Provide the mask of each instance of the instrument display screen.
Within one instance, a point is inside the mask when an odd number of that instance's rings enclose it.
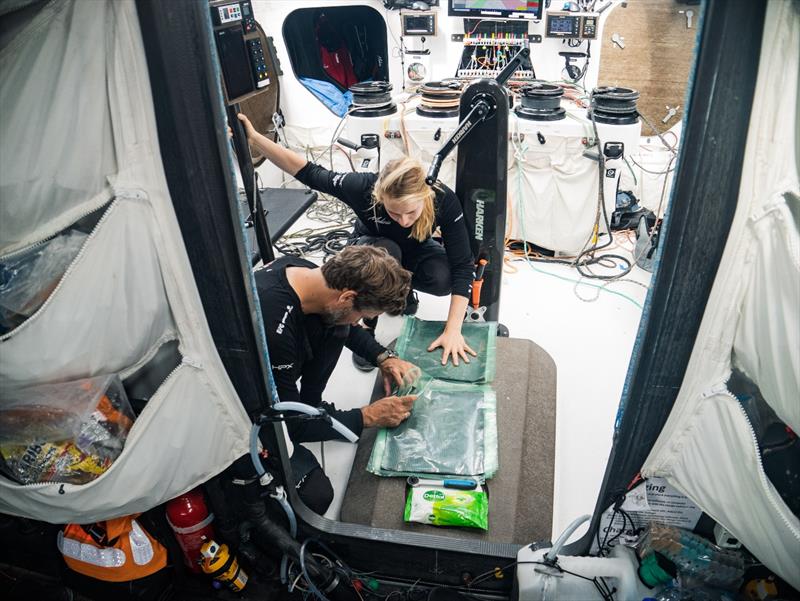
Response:
[[[576,38],[580,37],[580,25],[581,17],[561,14],[552,14],[548,13],[546,21],[546,36],[553,38]]]
[[[473,16],[497,16],[511,18],[523,18],[537,20],[541,19],[543,1],[539,0],[448,0],[448,15],[468,17]]]

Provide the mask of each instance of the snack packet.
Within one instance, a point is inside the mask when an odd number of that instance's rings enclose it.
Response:
[[[120,454],[133,423],[134,416],[118,376],[100,376],[83,380],[13,389],[0,389],[0,471],[22,484],[50,483],[57,482],[84,484],[103,474]]]

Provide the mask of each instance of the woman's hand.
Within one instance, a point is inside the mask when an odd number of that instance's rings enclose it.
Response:
[[[307,163],[306,159],[287,148],[274,142],[270,139],[257,131],[247,116],[242,113],[238,113],[237,117],[244,127],[247,139],[249,144],[280,169],[294,177]]]
[[[383,375],[384,383],[384,391],[387,396],[391,393],[391,386],[393,382],[397,384],[398,388],[410,385],[418,378],[421,372],[418,367],[411,363],[397,357],[391,357],[380,363],[379,367]]]
[[[476,352],[468,346],[460,331],[456,331],[445,328],[442,334],[430,344],[427,350],[430,352],[439,347],[443,348],[442,361],[442,365],[446,365],[450,357],[452,357],[454,367],[459,365],[459,357],[466,363],[470,362],[468,355],[477,356]]]
[[[242,123],[245,129],[246,136],[249,142],[252,142],[254,138],[257,133],[254,127],[248,117],[242,113],[238,113],[237,117]]]

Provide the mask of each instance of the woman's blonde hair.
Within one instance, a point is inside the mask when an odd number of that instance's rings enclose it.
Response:
[[[433,232],[435,220],[435,210],[434,206],[435,190],[425,182],[426,173],[419,162],[409,157],[403,157],[388,162],[381,172],[375,184],[373,191],[373,210],[387,200],[403,204],[423,202],[423,210],[413,225],[410,237],[421,242],[429,238]]]

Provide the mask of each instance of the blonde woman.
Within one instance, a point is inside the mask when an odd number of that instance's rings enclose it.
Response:
[[[424,183],[426,171],[419,162],[408,157],[388,162],[379,175],[371,173],[336,173],[310,162],[287,148],[273,142],[256,131],[246,116],[240,113],[239,118],[244,124],[249,142],[276,166],[311,188],[336,197],[348,205],[356,214],[355,243],[383,247],[413,274],[411,288],[438,296],[451,295],[450,306],[445,327],[441,335],[431,342],[428,351],[442,348],[442,365],[451,360],[455,366],[461,361],[469,362],[469,355],[477,356],[460,334],[473,280],[474,264],[460,202],[452,190],[439,183],[433,188]],[[418,300],[412,291],[406,302],[406,314],[416,314]],[[355,366],[367,372],[375,366],[359,356],[354,356]],[[377,318],[364,320],[365,325],[373,332],[377,323]],[[437,228],[441,230],[442,244],[431,238]]]

